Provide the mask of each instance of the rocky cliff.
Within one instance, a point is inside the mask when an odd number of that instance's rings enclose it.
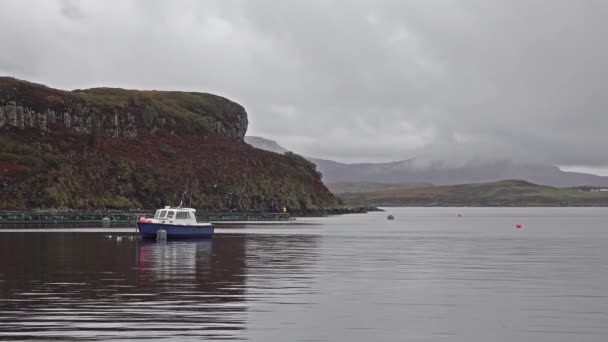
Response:
[[[6,126],[19,129],[34,128],[44,132],[66,128],[78,133],[95,134],[110,138],[136,138],[137,128],[142,127],[153,131],[160,128],[165,128],[191,132],[202,127],[225,137],[243,140],[248,124],[246,112],[242,106],[226,99],[212,94],[187,92],[145,91],[128,90],[112,88],[98,88],[68,92],[12,78],[0,77],[0,129]]]
[[[294,154],[280,155],[256,149],[242,142],[248,125],[245,109],[238,104],[216,95],[188,92],[144,91],[107,88],[67,91],[0,76],[0,209],[18,209],[58,207],[81,208],[151,208],[175,204],[183,191],[188,189],[188,199],[195,207],[210,210],[241,210],[276,211],[285,206],[295,211],[307,211],[336,206],[339,202],[324,186],[313,164]]]

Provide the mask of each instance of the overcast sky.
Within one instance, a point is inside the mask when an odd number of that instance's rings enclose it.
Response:
[[[492,158],[545,162],[585,170],[603,170],[608,164],[608,85],[608,19],[608,1],[542,0],[298,1],[196,1],[46,1],[0,0],[0,73],[65,89],[105,86],[146,89],[202,91],[219,94],[241,103],[248,111],[250,122],[248,134],[273,139],[299,154],[343,161],[388,161],[414,157],[449,160]]]

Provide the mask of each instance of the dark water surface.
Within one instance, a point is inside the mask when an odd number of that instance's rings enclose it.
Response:
[[[608,341],[608,209],[598,208],[511,209],[497,208],[390,209],[386,212],[299,220],[310,224],[235,227],[220,229],[212,240],[160,243],[140,241],[131,231],[0,232],[0,340],[44,339],[97,340],[137,339],[295,341]],[[385,220],[388,213],[396,216],[394,221]],[[524,225],[520,231],[514,227],[518,222]]]

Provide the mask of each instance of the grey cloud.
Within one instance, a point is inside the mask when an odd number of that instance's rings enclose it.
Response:
[[[250,115],[250,134],[267,137],[305,155],[348,161],[385,161],[412,157],[449,160],[496,158],[595,167],[608,166],[604,145],[608,143],[605,87],[608,71],[608,47],[604,42],[608,3],[597,1],[539,0],[399,1],[108,1],[98,2],[0,1],[0,42],[5,50],[0,58],[0,73],[66,88],[80,88],[99,85],[152,89],[174,89],[216,92],[245,105]]]

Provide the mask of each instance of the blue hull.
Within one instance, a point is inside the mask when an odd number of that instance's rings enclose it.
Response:
[[[137,222],[137,226],[141,236],[146,239],[155,239],[157,235],[157,231],[161,229],[165,230],[167,233],[167,238],[170,239],[199,238],[208,238],[212,237],[214,230],[214,226],[180,226],[168,224],[145,223]]]

